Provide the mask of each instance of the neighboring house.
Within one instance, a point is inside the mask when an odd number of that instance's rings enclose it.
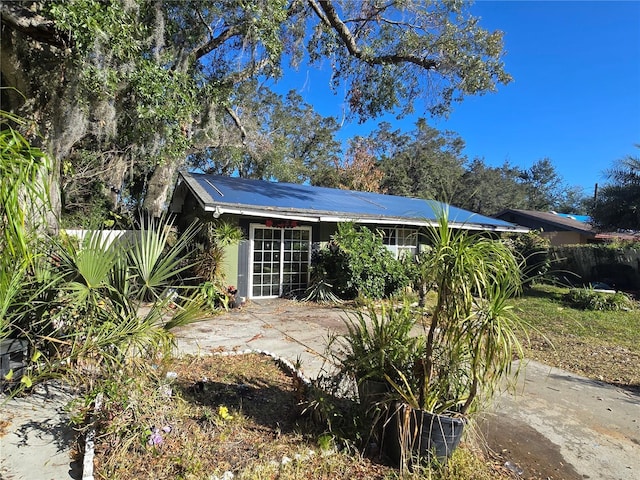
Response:
[[[603,232],[596,234],[596,240],[600,242],[640,242],[640,231],[619,231],[617,232]]]
[[[308,285],[312,248],[329,241],[339,222],[350,221],[384,231],[384,242],[397,256],[404,252],[416,252],[418,248],[416,231],[421,227],[435,223],[438,209],[448,211],[450,225],[456,228],[493,232],[523,232],[529,230],[504,221],[484,216],[436,202],[404,197],[310,186],[184,172],[180,174],[169,209],[186,222],[196,217],[203,219],[220,218],[236,223],[243,231],[244,239],[236,248],[227,252],[226,274],[228,283],[236,285],[240,296],[251,298],[270,298],[305,289]]]
[[[579,220],[577,217],[553,212],[545,212],[528,210],[510,209],[506,209],[494,216],[499,219],[535,230],[539,230],[542,236],[548,239],[553,246],[583,244],[596,242],[596,232],[590,224]]]

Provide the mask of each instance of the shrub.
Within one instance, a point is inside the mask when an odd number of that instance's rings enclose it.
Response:
[[[622,292],[618,292],[612,293],[597,291],[591,288],[576,288],[570,290],[565,296],[565,300],[568,305],[572,307],[585,310],[606,311],[611,311],[628,310],[634,308],[633,300],[628,296]]]
[[[531,231],[526,233],[508,235],[504,237],[506,244],[513,253],[518,257],[522,259],[521,272],[523,286],[529,286],[537,279],[544,277],[549,270],[551,264],[550,249],[550,244],[548,240],[541,236],[539,232],[535,231]]]
[[[169,246],[172,233],[170,220],[165,217],[158,220],[149,220],[141,225],[138,233],[131,243],[110,243],[98,232],[90,232],[79,242],[63,237],[59,239],[52,238],[47,246],[50,255],[41,254],[22,280],[27,287],[19,291],[9,317],[8,329],[11,335],[29,342],[33,354],[19,381],[28,388],[36,381],[63,376],[89,391],[103,380],[120,371],[123,365],[145,365],[155,358],[169,353],[172,345],[171,329],[201,317],[201,302],[188,287],[178,285],[179,275],[189,267],[183,264],[183,252],[200,228],[195,224]],[[169,309],[175,310],[169,320],[167,315]]]
[[[373,299],[385,298],[391,296],[407,285],[409,281],[401,262],[395,259],[393,255],[383,244],[381,235],[364,227],[357,227],[351,223],[341,223],[330,244],[315,252],[312,259],[314,277],[318,281],[323,281],[333,286],[333,292],[341,298],[346,299],[352,299],[358,296]]]

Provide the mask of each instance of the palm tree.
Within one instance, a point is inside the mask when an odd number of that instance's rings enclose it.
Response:
[[[629,155],[618,161],[618,165],[608,171],[608,177],[618,183],[624,184],[628,183],[633,184],[640,184],[640,157]],[[639,149],[640,145],[638,145]]]
[[[598,193],[592,209],[590,213],[595,222],[600,228],[612,230],[625,229],[636,230],[640,229],[640,157],[630,155],[618,160],[615,167],[606,172],[610,182],[602,187]]]

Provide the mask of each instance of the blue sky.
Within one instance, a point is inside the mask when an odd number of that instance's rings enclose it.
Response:
[[[481,25],[490,30],[502,30],[505,34],[505,68],[514,78],[513,82],[494,93],[468,98],[456,106],[447,120],[428,119],[436,129],[456,131],[466,142],[465,154],[470,158],[483,157],[489,165],[501,165],[505,160],[525,169],[541,158],[549,157],[566,184],[584,187],[586,195],[591,195],[595,183],[605,183],[603,172],[612,166],[614,161],[627,155],[640,155],[640,150],[633,145],[640,143],[640,1],[578,1],[566,2],[544,1],[478,1],[472,7],[472,12],[481,18]],[[327,77],[302,70],[297,73],[296,79],[287,78],[287,87],[296,89],[324,115],[342,116],[343,97],[328,95]],[[418,115],[398,121],[392,114],[363,125],[345,124],[340,134],[344,139],[358,134],[365,135],[381,120],[389,121],[396,128],[411,130],[421,111]]]

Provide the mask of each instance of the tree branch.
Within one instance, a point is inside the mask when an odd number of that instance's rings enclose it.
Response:
[[[249,66],[241,71],[232,73],[224,80],[223,84],[233,85],[247,80],[254,77],[257,72],[259,72],[269,64],[269,59],[265,58],[254,63]]]
[[[214,38],[214,34],[213,30],[209,24],[206,21],[200,9],[196,7],[196,12],[200,20],[203,25],[209,32],[209,38],[212,39]]]
[[[313,10],[320,19],[324,24],[330,27],[332,26],[331,23],[318,4],[315,0],[309,0],[309,4]]]
[[[246,145],[247,132],[246,131],[239,118],[234,110],[227,106],[228,107],[225,107],[226,112],[229,114],[240,131],[241,133],[242,145]]]
[[[209,33],[209,40],[206,41],[194,50],[192,52],[196,59],[198,59],[209,53],[231,38],[242,34],[242,30],[239,25],[230,26],[216,37],[214,37],[213,31],[210,25],[206,21],[199,8],[196,11],[200,20]],[[287,14],[289,17],[299,12],[302,5],[295,1],[292,1],[288,8]]]
[[[435,69],[438,67],[438,62],[434,60],[411,54],[392,54],[373,56],[364,53],[357,44],[354,36],[347,26],[340,18],[334,7],[333,2],[329,0],[320,0],[318,6],[314,0],[309,0],[312,7],[321,20],[334,29],[344,44],[351,55],[371,65],[399,64],[404,63],[411,63],[428,70]],[[321,7],[321,14],[317,11]]]
[[[199,59],[217,48],[222,44],[231,38],[239,34],[240,34],[240,30],[237,26],[233,26],[228,28],[222,32],[216,37],[214,37],[202,44],[194,50],[192,52],[196,59]]]
[[[37,41],[61,48],[64,48],[72,46],[71,38],[56,29],[54,22],[45,18],[37,13],[20,4],[16,3],[4,1],[0,3],[0,11],[1,23],[32,38]]]

